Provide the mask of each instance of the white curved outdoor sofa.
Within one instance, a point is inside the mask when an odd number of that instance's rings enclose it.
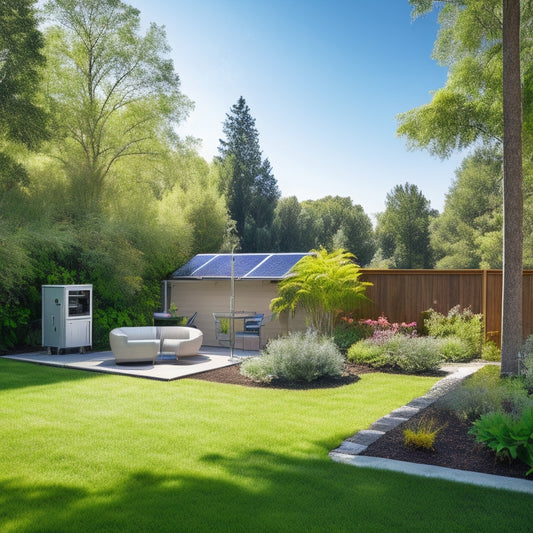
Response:
[[[116,363],[150,362],[154,363],[159,353],[172,352],[178,357],[197,355],[203,340],[203,335],[201,331],[195,328],[180,326],[168,326],[164,327],[150,326],[124,327],[113,329],[109,334],[110,346],[115,358]]]

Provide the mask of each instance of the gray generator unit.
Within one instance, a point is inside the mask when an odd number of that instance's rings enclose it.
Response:
[[[58,354],[65,349],[79,348],[81,354],[87,349],[92,347],[92,285],[42,285],[42,346],[47,348],[48,354],[52,354],[52,349],[56,349]]]

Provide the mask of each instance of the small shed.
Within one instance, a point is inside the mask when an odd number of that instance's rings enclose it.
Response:
[[[275,317],[270,310],[270,301],[278,295],[278,283],[289,275],[291,268],[308,253],[251,253],[249,254],[198,254],[172,274],[171,279],[166,281],[167,291],[165,301],[177,307],[179,315],[188,316],[198,313],[194,324],[204,333],[204,344],[214,346],[218,345],[213,314],[229,313],[232,290],[232,269],[234,288],[234,309],[236,313],[251,314],[265,314],[261,334],[262,346],[268,339],[284,335],[291,331],[306,329],[305,313],[298,311],[294,317],[288,312]],[[238,331],[239,325],[237,320],[234,328]]]

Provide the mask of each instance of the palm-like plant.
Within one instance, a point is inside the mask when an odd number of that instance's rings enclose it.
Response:
[[[344,250],[337,250],[329,253],[324,248],[318,250],[312,250],[312,255],[304,256],[291,270],[291,275],[280,282],[278,296],[271,301],[270,307],[272,311],[278,313],[283,311],[290,310],[294,313],[299,305],[309,313],[311,326],[317,331],[324,334],[332,335],[339,315],[353,310],[363,299],[367,299],[365,294],[367,286],[372,286],[370,282],[363,282],[359,280],[361,273],[359,267],[355,262],[355,256]]]

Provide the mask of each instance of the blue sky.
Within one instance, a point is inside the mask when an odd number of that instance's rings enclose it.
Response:
[[[418,186],[434,208],[442,210],[446,194],[462,159],[458,154],[445,162],[422,151],[408,151],[405,140],[396,136],[396,115],[430,101],[431,93],[444,85],[448,71],[430,58],[438,27],[436,13],[412,21],[408,0],[156,0],[124,0],[140,10],[143,24],[153,22],[165,26],[176,72],[180,75],[183,92],[195,102],[195,109],[179,130],[180,135],[191,135],[202,139],[200,152],[209,162],[216,153],[225,117],[241,95],[245,98],[256,121],[263,158],[268,156],[283,196],[296,195],[299,201],[332,195],[349,196],[371,216],[385,209],[386,194],[396,185],[408,182]]]

